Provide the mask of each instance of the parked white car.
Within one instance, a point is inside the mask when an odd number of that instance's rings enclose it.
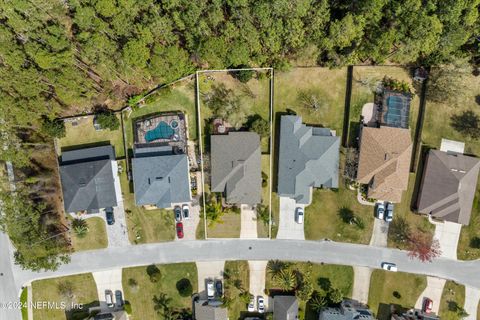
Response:
[[[295,211],[295,220],[298,224],[302,224],[304,220],[304,212],[303,208],[299,207],[297,207]]]
[[[394,204],[389,202],[388,204],[387,202],[386,213],[385,221],[390,222],[393,220]]]
[[[385,207],[383,203],[378,203],[376,208],[376,212],[377,218],[383,220],[385,216]]]
[[[190,219],[190,213],[189,206],[188,204],[184,204],[183,203],[182,208],[183,219],[187,220]]]
[[[258,296],[257,301],[258,312],[260,313],[264,313],[265,312],[265,308],[264,299],[262,296]]]
[[[255,305],[254,307],[255,300],[254,302],[254,298],[253,294],[250,298],[250,302],[249,302],[247,310],[249,311],[247,312],[254,312],[255,310]]]
[[[388,271],[397,272],[398,270],[398,269],[396,265],[396,264],[388,262],[384,262],[381,264],[382,268],[383,269]]]

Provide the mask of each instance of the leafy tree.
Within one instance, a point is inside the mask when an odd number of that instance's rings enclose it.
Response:
[[[111,130],[116,130],[120,127],[120,123],[118,119],[118,118],[114,112],[107,110],[103,110],[97,114],[96,113],[95,118],[98,124],[103,128]]]
[[[149,66],[154,75],[163,79],[167,82],[172,81],[187,75],[194,71],[194,67],[189,57],[188,52],[178,46],[171,46],[155,45]]]
[[[412,259],[416,258],[423,262],[431,262],[435,258],[441,255],[440,245],[438,240],[436,238],[432,238],[430,235],[420,232],[411,232],[408,243],[409,245],[409,249],[408,256]]]
[[[153,264],[147,267],[146,271],[148,275],[151,282],[154,283],[158,282],[161,280],[162,276],[160,269],[155,265]]]
[[[343,294],[341,290],[337,288],[333,287],[331,287],[328,292],[328,297],[329,301],[333,304],[337,304],[341,302],[343,299]]]
[[[43,117],[42,128],[43,132],[52,137],[59,138],[65,137],[66,133],[66,130],[65,125],[63,120],[59,119],[54,119],[52,120],[46,117]]]
[[[233,71],[231,72],[232,76],[238,80],[243,83],[246,83],[251,80],[256,71],[247,68],[251,68],[250,67],[246,65],[240,65],[234,68],[235,69],[249,69],[247,70],[241,70]]]
[[[233,90],[229,89],[222,83],[221,84],[213,86],[211,91],[204,95],[203,99],[205,103],[213,112],[214,116],[222,118],[227,120],[230,124],[236,128],[238,128],[242,126],[246,119],[246,110],[243,108],[241,108],[239,97],[234,94]]]
[[[265,120],[261,117],[259,116],[254,119],[250,124],[250,131],[256,132],[262,138],[268,137],[270,134],[270,125],[269,121]]]
[[[342,221],[349,224],[354,223],[355,219],[355,215],[353,211],[349,208],[347,207],[343,207],[339,209],[338,213]]]
[[[181,297],[188,297],[192,295],[193,291],[193,288],[191,283],[189,279],[185,278],[183,278],[176,283],[176,287]]]
[[[85,219],[75,218],[72,223],[72,228],[75,233],[79,238],[83,238],[87,235],[88,231],[89,231],[87,222]]]
[[[470,241],[470,246],[471,248],[480,249],[480,237],[473,237]]]
[[[450,124],[455,130],[464,135],[476,139],[480,138],[480,117],[476,113],[471,110],[467,110],[462,112],[461,114],[452,115]]]
[[[389,233],[391,236],[393,241],[399,244],[407,242],[410,238],[411,230],[410,226],[408,222],[405,218],[401,216],[397,216],[390,224],[389,229]]]
[[[457,104],[463,102],[464,98],[468,92],[472,90],[471,86],[468,79],[471,73],[472,68],[465,59],[460,59],[453,63],[447,64],[432,68],[429,77],[426,94],[428,100],[440,103]]]

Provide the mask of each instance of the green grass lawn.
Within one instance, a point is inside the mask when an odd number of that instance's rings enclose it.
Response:
[[[241,312],[246,311],[248,306],[239,298],[240,293],[244,291],[249,291],[249,267],[247,261],[226,261],[224,270],[232,275],[232,280],[240,280],[240,289],[236,288],[233,284],[234,281],[225,280],[225,296],[232,298],[232,302],[229,304],[228,309],[229,319],[235,320],[240,318]]]
[[[63,302],[70,304],[72,301],[80,304],[84,304],[84,311],[88,311],[88,308],[99,305],[97,290],[92,274],[88,273],[89,274],[83,274],[71,276],[50,279],[35,281],[32,284],[33,295],[32,298],[33,302],[39,302],[46,301],[59,304]],[[63,310],[54,308],[50,309],[41,309],[33,308],[33,315],[35,320],[56,320],[73,319],[71,312],[67,313]],[[60,286],[66,288],[70,288],[73,295],[73,299],[62,296]]]
[[[197,271],[195,263],[178,263],[180,264],[157,265],[160,270],[162,276],[160,281],[155,283],[151,282],[147,273],[147,266],[123,269],[122,280],[124,292],[124,299],[130,303],[132,307],[132,314],[129,319],[133,320],[156,319],[163,319],[163,317],[154,310],[154,305],[153,298],[161,293],[166,294],[171,300],[170,306],[174,309],[191,309],[191,297],[181,297],[177,289],[176,285],[178,281],[185,278],[189,280],[192,284],[193,292],[198,292]],[[129,285],[129,279],[134,279],[138,285],[137,287]]]
[[[465,260],[472,260],[480,258],[480,251],[479,244],[474,242],[480,242],[480,179],[477,185],[476,193],[473,205],[470,223],[468,226],[462,226],[460,237],[457,249],[457,255],[458,259]]]
[[[175,237],[174,215],[172,210],[159,209],[151,210],[147,210],[142,207],[136,206],[134,196],[132,182],[128,181],[125,170],[120,174],[120,177],[122,192],[126,214],[127,226],[130,242],[136,244],[156,242],[167,241],[172,241]],[[122,167],[125,168],[124,161],[120,161]]]
[[[305,208],[305,238],[311,240],[317,240],[327,238],[336,241],[369,244],[373,228],[374,216],[374,207],[362,205],[356,200],[356,191],[349,190],[340,180],[338,190],[330,189],[314,189],[311,204]],[[355,216],[360,218],[364,223],[364,228],[362,229],[356,225],[343,222],[340,216],[340,211],[350,209]]]
[[[302,121],[307,124],[320,125],[336,130],[338,136],[342,133],[345,98],[347,69],[332,69],[316,67],[310,68],[295,68],[287,72],[276,72],[274,86],[274,114],[286,112],[289,109],[295,111],[298,115],[302,116]],[[302,97],[304,96],[313,97],[317,99],[319,106],[318,110],[314,110]]]
[[[79,238],[73,230],[71,233],[71,237],[73,246],[75,251],[90,250],[100,249],[108,247],[108,239],[106,229],[106,223],[102,218],[98,217],[93,217],[85,220],[87,224],[88,228],[88,232],[85,237]]]
[[[331,265],[312,264],[312,269],[311,278],[313,282],[313,286],[315,291],[327,288],[330,286],[340,289],[346,298],[351,297],[353,286],[353,276],[354,278],[353,268],[349,266]],[[303,318],[307,320],[317,320],[319,315],[310,308],[308,308],[306,302],[300,302],[299,307],[300,318]],[[266,289],[274,292],[279,290],[275,287],[275,283],[267,268],[266,281]],[[298,270],[304,273],[308,265],[306,262],[294,262],[291,267],[294,270]]]
[[[417,214],[411,211],[411,203],[414,190],[415,183],[417,176],[416,174],[410,173],[409,179],[409,183],[407,191],[403,193],[402,199],[402,203],[395,204],[394,211],[395,217],[403,217],[407,221],[410,226],[410,228],[413,232],[417,231],[423,233],[428,233],[433,237],[435,226],[428,221],[427,217]],[[391,229],[389,230],[388,245],[390,247],[394,247],[402,249],[406,249],[406,244],[401,244],[395,243],[392,239]]]
[[[93,125],[93,116],[86,116],[86,118],[81,117],[77,122],[79,123],[73,127],[71,122],[65,122],[66,132],[66,136],[58,140],[58,146],[62,149],[66,150],[86,147],[90,147],[110,144],[114,146],[117,159],[125,154],[124,149],[121,124],[119,129],[112,131],[107,129],[96,131]],[[116,117],[120,118],[120,114]]]
[[[197,140],[197,113],[195,105],[195,87],[193,79],[187,79],[172,85],[161,89],[151,96],[146,99],[145,105],[136,108],[131,112],[124,112],[125,129],[127,138],[127,146],[130,150],[133,145],[133,121],[137,118],[146,115],[159,112],[176,111],[181,111],[186,114],[188,125],[188,135],[191,140]]]
[[[270,155],[266,154],[262,154],[262,159],[261,157],[262,165],[262,172],[268,175],[267,186],[262,186],[262,204],[270,207],[270,185],[271,181],[270,172]],[[269,226],[259,219],[257,221],[257,233],[259,238],[269,238]]]
[[[241,220],[241,214],[239,213],[228,212],[223,215],[213,226],[209,225],[207,220],[207,234],[208,238],[240,238]]]
[[[465,301],[465,286],[456,283],[452,281],[447,281],[444,287],[439,311],[439,315],[442,320],[451,320],[460,319],[458,312],[458,307],[463,308]]]
[[[271,221],[272,226],[271,235],[272,239],[276,238],[278,230],[279,220],[279,198],[277,193],[276,192],[272,192],[272,210],[271,208],[272,223]]]
[[[426,287],[427,283],[426,277],[418,275],[399,272],[389,272],[381,270],[374,270],[372,273],[370,285],[368,304],[379,320],[390,319],[390,304],[396,305],[400,308],[413,308],[417,299]],[[396,291],[399,295],[395,294]]]
[[[28,320],[28,309],[26,306],[26,305],[28,298],[28,290],[25,286],[25,288],[23,288],[20,298],[20,302],[22,303],[21,312],[22,316],[22,320]]]

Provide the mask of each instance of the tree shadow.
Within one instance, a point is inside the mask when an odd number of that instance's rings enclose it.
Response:
[[[338,210],[338,214],[343,222],[346,223],[352,223],[352,222],[355,218],[354,212],[349,208],[347,207],[343,207]]]
[[[321,289],[325,290],[323,291],[328,291],[332,287],[331,280],[328,278],[323,277],[319,277],[317,280],[317,282]]]

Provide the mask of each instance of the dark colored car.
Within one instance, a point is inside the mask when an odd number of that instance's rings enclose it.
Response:
[[[178,222],[180,222],[182,219],[182,208],[181,210],[180,206],[175,206],[174,209],[175,220]]]
[[[105,209],[106,215],[107,224],[109,225],[113,225],[115,222],[114,214],[113,212],[113,208],[111,207],[109,207]]]
[[[177,236],[180,240],[181,239],[184,237],[183,228],[183,223],[181,222],[177,222],[176,227]]]
[[[115,292],[115,296],[116,304],[118,307],[122,307],[124,304],[123,298],[122,296],[122,292],[120,290],[116,290]]]
[[[433,308],[433,301],[429,298],[425,298],[424,305],[424,310],[422,310],[426,313],[431,313]]]
[[[215,281],[215,285],[216,293],[218,297],[222,297],[223,295],[223,285],[221,280],[220,279],[216,279]]]

